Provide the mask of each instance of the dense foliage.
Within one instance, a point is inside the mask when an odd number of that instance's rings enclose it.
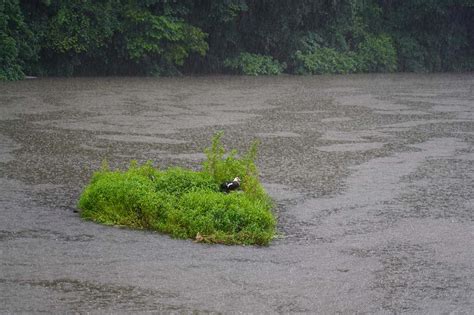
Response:
[[[29,71],[28,62],[34,62],[35,58],[36,46],[33,42],[33,34],[25,22],[18,1],[0,1],[0,80],[13,80],[22,78],[24,75],[24,71]]]
[[[239,0],[214,1],[210,0],[81,0],[2,0],[0,4],[0,79],[18,79],[25,75],[92,75],[96,74],[141,75],[165,75],[183,73],[225,72],[251,74],[275,74],[285,71],[291,73],[334,73],[394,71],[453,71],[472,70],[474,66],[474,2],[470,0],[303,0],[299,1]]]
[[[204,163],[202,171],[193,171],[180,168],[172,168],[165,170],[158,170],[149,163],[139,166],[133,162],[127,171],[111,170],[106,166],[94,174],[90,183],[82,193],[79,202],[82,217],[102,224],[127,226],[133,228],[154,230],[166,233],[178,238],[192,238],[202,242],[232,244],[247,244],[268,245],[275,233],[275,219],[271,211],[272,204],[270,199],[259,182],[257,169],[254,162],[256,155],[256,143],[251,147],[248,153],[237,159],[237,151],[231,151],[227,156],[220,140],[222,133],[214,137],[212,146],[206,151],[207,159]],[[218,185],[237,176],[242,179],[241,190],[228,193],[221,192]]]
[[[308,52],[304,53],[298,50],[295,54],[295,59],[296,73],[301,74],[343,74],[357,72],[358,68],[355,54],[348,52],[350,53],[339,52],[332,48],[323,47],[318,49],[313,52]]]
[[[252,75],[256,76],[259,75],[277,75],[281,73],[286,67],[285,63],[281,64],[270,56],[264,56],[256,54],[242,53],[236,57],[227,59],[224,62],[224,66],[229,69],[239,74]]]

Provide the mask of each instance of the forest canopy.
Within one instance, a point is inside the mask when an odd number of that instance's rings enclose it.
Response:
[[[455,71],[472,71],[474,67],[474,1],[470,0],[281,0],[277,1],[261,0],[80,0],[2,0],[0,4],[0,80],[19,80],[25,75],[48,76],[95,75],[167,75],[199,73],[236,73],[254,75],[287,73],[308,74],[403,71],[410,72]]]

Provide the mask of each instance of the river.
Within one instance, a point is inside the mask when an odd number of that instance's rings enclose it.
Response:
[[[474,307],[474,241],[474,74],[378,74],[374,75],[243,77],[220,76],[163,78],[50,78],[0,83],[0,313],[42,312],[119,313],[123,312],[234,313],[470,313]],[[114,168],[124,168],[133,159],[143,162],[151,159],[156,165],[198,168],[213,134],[224,129],[224,145],[242,150],[255,138],[261,141],[258,163],[264,185],[276,202],[278,237],[267,247],[204,245],[156,233],[103,226],[82,220],[75,211],[79,194],[104,159]]]

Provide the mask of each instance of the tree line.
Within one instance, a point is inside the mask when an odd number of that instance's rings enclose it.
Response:
[[[95,75],[166,75],[202,73],[235,73],[253,75],[288,73],[309,74],[406,71],[411,72],[454,71],[472,71],[474,67],[474,0],[218,0],[0,0],[0,80],[19,80],[25,75],[48,76]]]

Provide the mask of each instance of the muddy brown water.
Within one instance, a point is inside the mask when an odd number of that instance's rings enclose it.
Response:
[[[277,77],[109,78],[40,79],[0,84],[0,313],[79,312],[276,313],[471,313],[474,308],[473,292],[474,232],[474,74],[414,75],[396,74],[304,77],[286,76]],[[156,233],[107,227],[81,220],[75,211],[77,198],[90,177],[105,158],[114,167],[125,167],[130,160],[151,161],[162,167],[174,165],[198,168],[213,133],[225,129],[224,144],[242,150],[254,138],[261,139],[259,165],[265,186],[276,202],[279,236],[267,247],[202,245]]]

